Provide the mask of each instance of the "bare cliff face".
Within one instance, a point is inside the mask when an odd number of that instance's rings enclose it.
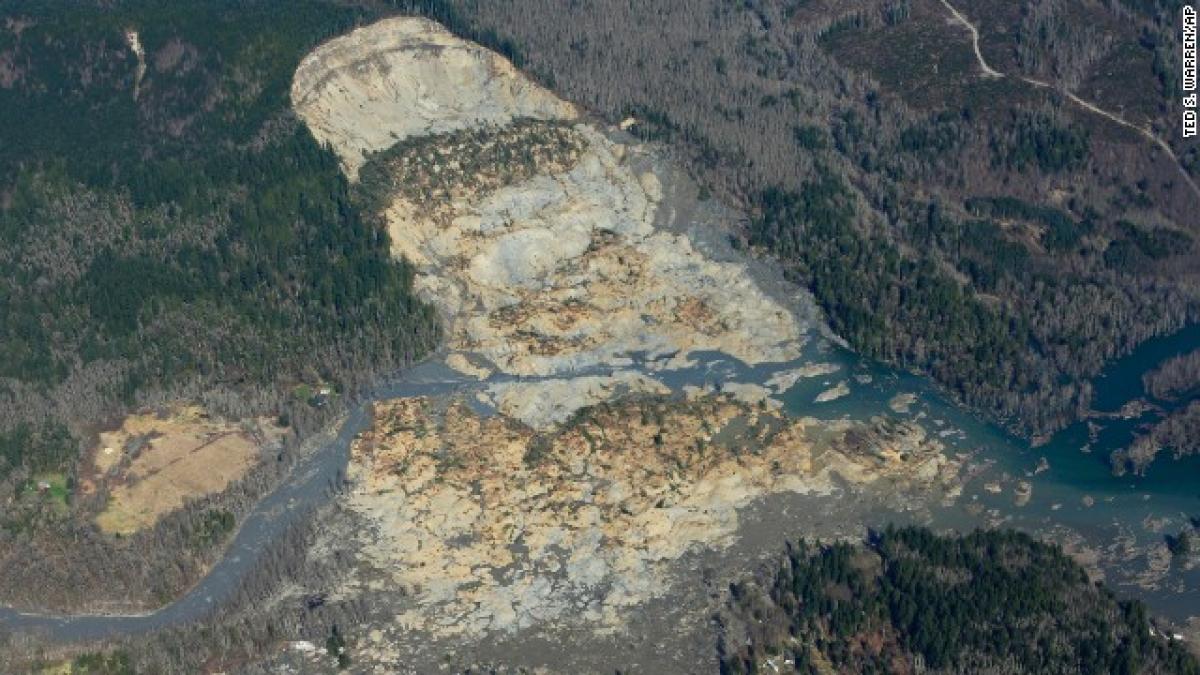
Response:
[[[296,71],[291,92],[293,107],[319,141],[332,144],[350,178],[355,179],[367,153],[382,150],[405,138],[445,132],[484,124],[501,125],[520,117],[543,119],[570,119],[576,116],[575,108],[522,76],[506,59],[475,44],[457,39],[436,22],[403,16],[378,22],[327,42],[306,57]]]

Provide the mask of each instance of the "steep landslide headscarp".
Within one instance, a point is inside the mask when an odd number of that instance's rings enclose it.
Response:
[[[480,46],[456,38],[436,22],[402,16],[367,26],[322,44],[302,61],[293,79],[292,96],[293,107],[319,141],[330,143],[338,154],[349,177],[355,179],[367,153],[382,150],[407,137],[439,133],[485,124],[504,124],[518,117],[545,119],[570,119],[576,116],[575,108],[522,76],[506,59]]]

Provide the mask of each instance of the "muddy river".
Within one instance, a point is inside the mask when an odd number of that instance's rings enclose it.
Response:
[[[917,419],[943,440],[949,452],[968,453],[973,474],[955,503],[918,514],[895,514],[897,522],[919,521],[939,529],[965,530],[983,526],[1010,526],[1055,540],[1076,552],[1115,589],[1146,601],[1155,612],[1182,622],[1200,606],[1200,570],[1162,559],[1164,534],[1177,532],[1187,517],[1200,514],[1200,457],[1176,461],[1161,457],[1143,476],[1113,477],[1108,460],[1108,452],[1127,443],[1141,419],[1102,419],[1092,439],[1085,421],[1063,431],[1037,449],[947,401],[928,380],[867,361],[825,339],[815,339],[799,362],[748,367],[722,354],[701,354],[695,367],[656,375],[674,390],[687,385],[721,386],[725,382],[764,382],[799,365],[828,364],[829,374],[801,379],[781,395],[789,412],[826,418],[861,418],[886,414]],[[63,641],[134,635],[195,620],[225,602],[271,543],[290,525],[330,499],[346,468],[350,440],[367,424],[366,405],[375,400],[465,391],[512,379],[499,375],[482,382],[463,377],[436,362],[429,362],[374,390],[349,412],[339,430],[297,465],[292,476],[249,514],[223,559],[186,596],[155,612],[138,616],[43,616],[0,610],[0,625],[7,629],[38,633]],[[1096,382],[1097,408],[1110,411],[1142,395],[1141,373],[1169,357],[1200,345],[1200,327],[1194,326],[1172,336],[1148,342],[1131,355],[1112,364]],[[842,382],[850,392],[833,400],[815,401]],[[1021,480],[1031,485],[1027,502],[1018,507],[1016,493]],[[913,395],[910,405],[902,406],[904,393]]]

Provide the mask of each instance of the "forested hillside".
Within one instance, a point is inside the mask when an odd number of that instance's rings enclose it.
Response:
[[[304,433],[322,415],[292,388],[321,381],[346,390],[412,361],[435,345],[440,330],[435,314],[411,295],[411,270],[391,258],[386,234],[357,210],[333,153],[317,144],[291,112],[287,94],[298,61],[318,42],[396,8],[310,0],[297,2],[167,3],[132,0],[119,2],[0,2],[0,387],[0,564],[15,593],[32,591],[21,573],[68,541],[99,546],[90,553],[64,556],[55,571],[86,585],[72,567],[79,561],[114,570],[105,582],[114,596],[165,598],[187,582],[211,551],[187,549],[213,517],[226,524],[228,511],[195,512],[164,522],[157,531],[127,542],[99,536],[89,519],[103,503],[79,494],[78,461],[97,430],[136,406],[180,399],[199,401],[211,413],[236,419],[266,415]],[[221,508],[245,507],[271,480],[268,472],[235,489]],[[166,574],[153,567],[175,555],[184,557]],[[163,552],[157,563],[144,554],[150,548]]]
[[[1036,542],[1026,535],[1002,531],[977,532],[964,537],[941,537],[921,528],[888,529],[864,545],[816,545],[801,541],[789,547],[778,568],[762,582],[733,584],[728,607],[721,617],[721,659],[724,673],[780,672],[821,673],[921,673],[1014,672],[1037,673],[1198,673],[1200,665],[1182,644],[1155,628],[1141,603],[1119,600],[1103,587],[1090,583],[1084,570],[1055,547]]]
[[[383,236],[354,210],[332,154],[319,147],[288,112],[287,93],[295,63],[316,41],[349,28],[362,14],[328,2],[293,3],[285,12],[273,3],[251,3],[233,12],[198,6],[124,2],[112,9],[81,2],[71,10],[23,2],[5,8],[0,50],[6,70],[0,97],[4,142],[0,147],[0,257],[3,311],[0,368],[14,405],[3,407],[11,416],[51,418],[81,412],[105,413],[114,402],[136,400],[137,393],[195,379],[219,383],[268,385],[315,368],[330,374],[347,374],[409,359],[427,347],[435,333],[431,316],[408,295],[409,271],[389,260]],[[135,31],[146,65],[140,66],[125,31]]]
[[[549,0],[454,1],[477,27],[511,39],[522,64],[561,93],[616,121],[633,116],[635,134],[665,142],[686,158],[710,189],[752,211],[741,240],[777,255],[822,304],[834,328],[865,354],[931,374],[957,396],[1028,435],[1047,434],[1079,416],[1090,405],[1089,381],[1106,362],[1146,340],[1200,319],[1200,233],[1194,216],[1200,197],[1181,171],[1197,179],[1197,142],[1183,142],[1176,127],[1177,1],[1054,0],[957,3],[982,32],[981,50],[1005,76],[988,77],[976,62],[969,32],[939,0],[880,0],[862,3],[797,0],[666,3],[593,2],[567,5]],[[1070,100],[1068,91],[1126,117],[1132,129]],[[1170,142],[1178,163],[1145,134]]]

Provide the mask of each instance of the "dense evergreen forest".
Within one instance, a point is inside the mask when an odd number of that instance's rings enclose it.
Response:
[[[963,537],[943,537],[921,528],[889,528],[874,534],[865,545],[820,545],[802,541],[790,546],[778,567],[761,582],[731,585],[728,608],[722,615],[721,659],[724,673],[786,672],[815,673],[923,673],[1012,672],[1035,673],[1198,673],[1200,664],[1180,643],[1155,627],[1141,603],[1120,600],[1100,585],[1090,582],[1084,570],[1056,548],[1011,531],[976,532]]]
[[[199,402],[212,413],[229,417],[270,416],[291,426],[294,442],[336,411],[317,410],[292,393],[297,385],[321,382],[346,391],[411,362],[436,345],[440,328],[435,312],[411,295],[411,270],[391,257],[386,234],[357,208],[333,153],[316,142],[289,109],[291,74],[303,56],[320,41],[399,9],[390,3],[294,2],[34,2],[0,1],[0,442],[0,595],[71,606],[87,595],[160,603],[191,583],[234,525],[233,520],[278,478],[285,463],[258,471],[220,497],[202,500],[138,536],[117,539],[99,534],[90,520],[104,501],[77,494],[79,460],[99,429],[132,408],[179,399]]]
[[[452,0],[475,27],[512,39],[525,68],[564,95],[615,121],[633,117],[635,134],[664,143],[689,163],[710,191],[753,212],[740,237],[776,256],[814,293],[836,330],[863,353],[931,375],[958,397],[1027,436],[1051,433],[1087,411],[1091,380],[1107,362],[1147,339],[1200,320],[1200,234],[1194,217],[1200,198],[1180,174],[1180,163],[1195,181],[1200,143],[1180,139],[1171,102],[1178,71],[1177,0],[981,0],[959,5],[981,29],[983,53],[1010,77],[981,77],[967,32],[938,0],[875,0],[853,3],[784,0],[660,3],[593,2],[564,5],[554,0]],[[1117,111],[1171,143],[1179,165],[1144,137],[1068,100],[1060,89]],[[1017,76],[1042,77],[1050,87],[1025,84]]]
[[[65,411],[105,413],[115,402],[133,403],[141,392],[191,380],[268,387],[288,378],[342,375],[411,360],[437,337],[433,317],[409,293],[410,272],[389,258],[385,237],[354,210],[333,154],[318,145],[287,111],[290,77],[301,56],[320,39],[342,32],[370,16],[332,3],[243,3],[233,6],[125,2],[73,4],[70,10],[51,4],[18,3],[2,8],[7,29],[0,33],[6,86],[0,88],[0,124],[6,140],[0,147],[0,308],[8,319],[0,328],[0,372],[18,415],[53,420]],[[125,31],[136,31],[147,63],[140,69]]]

